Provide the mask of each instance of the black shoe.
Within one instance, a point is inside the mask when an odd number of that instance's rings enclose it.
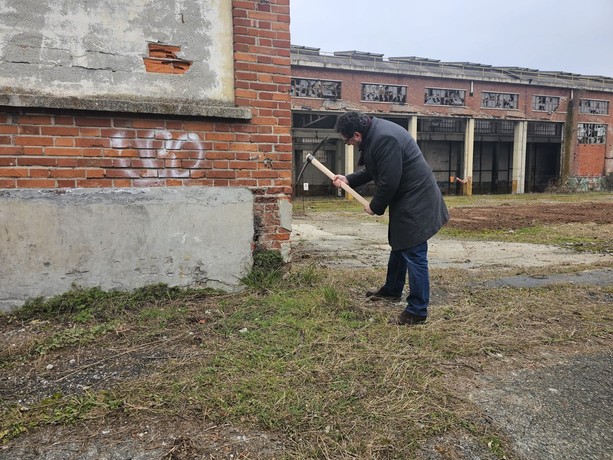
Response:
[[[400,301],[402,296],[394,296],[389,293],[383,286],[379,290],[375,291],[367,291],[366,296],[370,298],[371,301],[387,300],[392,301]]]
[[[406,311],[402,311],[397,317],[390,318],[389,324],[396,325],[416,325],[424,323],[426,321],[427,317],[420,316],[414,315]]]

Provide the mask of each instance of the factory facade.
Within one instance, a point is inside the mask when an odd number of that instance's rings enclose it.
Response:
[[[357,167],[357,156],[352,147],[343,145],[333,128],[338,116],[346,111],[357,110],[392,121],[404,127],[415,137],[434,173],[443,193],[449,195],[521,193],[543,192],[550,189],[599,190],[608,188],[613,172],[613,133],[611,111],[613,96],[613,77],[589,76],[516,67],[498,67],[466,62],[447,62],[415,57],[392,57],[385,59],[382,54],[354,51],[323,53],[317,48],[291,46],[291,87],[294,176],[304,163],[304,157],[323,138],[330,138],[324,148],[317,153],[317,158],[334,172],[349,173]],[[337,193],[326,177],[308,169],[306,174],[295,187],[295,195],[324,195]]]

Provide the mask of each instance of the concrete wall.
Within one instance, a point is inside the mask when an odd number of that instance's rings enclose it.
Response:
[[[253,194],[245,188],[211,187],[39,190],[0,190],[0,312],[17,307],[29,298],[54,295],[67,291],[73,286],[126,290],[157,283],[166,283],[172,286],[206,287],[235,290],[251,266],[254,225],[253,213],[254,203]]]
[[[86,2],[71,0],[3,0],[0,7],[0,92],[14,97],[9,99],[10,105],[20,105],[19,100],[27,95],[50,96],[57,98],[74,97],[72,104],[80,108],[86,98],[112,99],[116,101],[187,101],[191,103],[208,100],[231,105],[234,101],[232,0],[117,0]],[[65,99],[64,104],[68,107],[71,101]]]

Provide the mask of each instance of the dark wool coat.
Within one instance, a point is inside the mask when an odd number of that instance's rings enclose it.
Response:
[[[389,206],[388,240],[393,251],[410,248],[426,241],[434,235],[449,219],[448,211],[432,171],[413,137],[402,127],[392,122],[372,117],[371,125],[363,141],[362,152],[365,168],[347,176],[350,187],[357,187],[373,180],[377,187],[369,207],[376,214],[381,216]]]

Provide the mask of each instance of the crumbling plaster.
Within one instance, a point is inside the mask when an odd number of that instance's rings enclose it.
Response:
[[[0,0],[0,94],[4,95],[3,103],[17,105],[29,97],[78,98],[83,100],[102,98],[124,102],[139,100],[214,105],[233,105],[234,95],[232,21],[231,0],[114,0],[107,2],[98,2],[75,0]],[[143,60],[147,56],[149,43],[161,43],[180,47],[180,58],[192,61],[193,65],[183,76],[147,72]]]

